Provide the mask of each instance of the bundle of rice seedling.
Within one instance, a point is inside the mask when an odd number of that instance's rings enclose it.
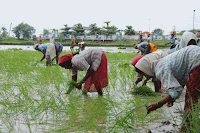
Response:
[[[126,47],[118,47],[118,49],[126,49]]]
[[[77,84],[75,81],[72,80],[67,82],[68,89],[67,94],[70,94],[71,91],[76,88]]]
[[[130,63],[121,63],[123,64],[118,64],[119,67],[130,67],[129,64]]]
[[[139,86],[141,87],[137,87],[133,89],[135,90],[130,93],[134,95],[138,95],[151,96],[155,96],[159,95],[155,92],[151,90],[152,89],[147,86]]]

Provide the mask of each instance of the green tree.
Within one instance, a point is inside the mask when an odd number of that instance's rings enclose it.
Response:
[[[33,33],[35,33],[35,31],[34,27],[31,26],[26,23],[24,24],[23,22],[21,23],[17,26],[13,28],[13,31],[15,35],[19,40],[21,36],[23,39],[30,39]]]
[[[72,34],[77,36],[82,35],[86,34],[85,33],[85,29],[82,28],[82,24],[80,23],[76,24],[75,24],[73,28],[72,27],[73,31]]]
[[[58,29],[53,28],[52,30],[51,28],[51,33],[54,34],[58,34]]]
[[[96,23],[93,24],[90,24],[89,27],[90,27],[89,31],[91,31],[89,33],[90,35],[101,34],[101,30],[100,32],[101,28],[98,28]]]
[[[122,35],[123,30],[120,29],[116,31],[119,35]]]
[[[118,27],[117,29],[117,27],[113,25],[114,26],[109,26],[110,21],[106,21],[108,22],[103,22],[107,24],[107,26],[102,27],[105,29],[104,34],[107,35],[116,35]]]
[[[50,34],[50,31],[47,29],[43,28],[43,34]]]
[[[158,28],[156,29],[154,29],[152,33],[155,34],[162,36],[164,32],[162,29]]]
[[[33,35],[32,37],[33,41],[37,41],[37,39],[36,35]]]
[[[126,36],[127,35],[135,35],[135,30],[131,28],[133,27],[131,26],[125,26],[128,28],[124,30]]]
[[[107,27],[109,27],[109,25],[110,21],[105,21],[107,22],[103,22],[107,24]]]
[[[175,34],[178,35],[184,35],[182,34],[186,31],[184,30],[181,31]]]
[[[142,31],[135,31],[135,34],[139,35],[140,33],[141,35]]]
[[[191,32],[195,34],[196,32],[195,28],[194,30],[192,29],[188,31]]]
[[[2,27],[2,32],[1,37],[4,38],[2,37],[7,37],[8,33],[6,28],[4,27]]]
[[[70,26],[69,28],[67,24],[63,25],[66,27],[59,29],[62,31],[61,34],[71,34],[73,32],[69,31],[71,28]]]
[[[59,36],[58,37],[61,42],[62,42],[63,39],[64,41],[64,35],[63,34],[59,34]]]

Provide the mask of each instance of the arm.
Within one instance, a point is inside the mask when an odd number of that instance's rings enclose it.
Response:
[[[138,73],[135,74],[137,74],[137,78],[135,82],[134,83],[134,89],[141,80],[142,82],[143,77],[144,76]]]
[[[61,52],[59,52],[52,60],[52,62],[55,58],[59,57],[59,56]]]
[[[78,87],[76,88],[81,89],[82,84],[95,72],[91,67],[87,70],[87,72],[84,78],[79,82],[78,83]]]
[[[58,57],[62,51],[62,49],[56,56]],[[60,45],[58,49],[59,49],[60,51],[61,47]]]
[[[72,81],[73,79],[76,83],[77,79],[77,73],[76,75],[72,76]]]
[[[160,101],[156,103],[152,104],[147,107],[147,114],[151,113],[150,112],[155,110],[161,107],[165,104],[168,103],[167,107],[168,106],[169,107],[173,106],[173,103],[174,101],[170,94],[167,95],[167,96]]]
[[[43,59],[44,59],[46,54],[46,50],[43,50],[43,54],[44,54],[41,60],[39,61],[43,61]]]
[[[152,78],[150,77],[146,77],[146,78],[143,83],[142,86],[146,85],[147,81]]]

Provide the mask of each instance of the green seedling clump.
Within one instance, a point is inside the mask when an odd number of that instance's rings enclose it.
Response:
[[[126,47],[120,47],[117,49],[126,49]]]
[[[22,50],[22,48],[17,49],[19,48],[10,48],[6,50]]]
[[[124,63],[122,64],[117,65],[120,67],[129,67],[129,63]]]
[[[139,86],[141,87],[136,87],[133,92],[130,92],[134,95],[139,95],[152,96],[157,96],[157,93],[151,90],[152,89],[147,86]]]
[[[77,84],[75,81],[71,80],[72,81],[68,81],[67,86],[68,84],[68,89],[67,94],[71,94],[69,93],[76,88]]]

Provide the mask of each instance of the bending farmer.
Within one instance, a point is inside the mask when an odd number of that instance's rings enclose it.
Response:
[[[44,58],[46,58],[46,63],[47,67],[49,64],[51,66],[52,65],[51,60],[56,56],[55,47],[54,45],[50,43],[45,43],[47,44],[40,44],[42,45],[36,44],[34,45],[33,48],[38,51],[42,52],[44,56],[42,58],[40,61],[43,61]]]
[[[152,62],[149,60],[142,60],[145,58],[143,58],[137,62],[136,66],[140,71],[146,75],[151,76],[151,77],[156,76],[157,79],[159,79],[164,87],[169,90],[169,94],[159,102],[152,104],[147,107],[148,113],[157,109],[161,107],[165,104],[169,107],[173,106],[174,101],[179,98],[181,94],[184,87],[185,86],[187,86],[185,97],[184,118],[187,124],[182,124],[181,128],[180,129],[181,132],[185,131],[185,126],[189,125],[188,121],[188,117],[187,112],[191,109],[191,105],[195,106],[198,101],[198,99],[200,95],[200,83],[199,85],[200,79],[200,46],[190,45],[180,50],[170,54],[160,60],[159,60]],[[149,67],[147,66],[152,66],[152,68],[147,71],[145,67],[144,66]]]
[[[56,62],[58,65],[59,56],[61,53],[63,49],[63,45],[59,43],[55,44],[54,44],[56,52],[56,56],[51,60],[53,61],[56,57]]]
[[[77,88],[80,89],[81,89],[83,83],[85,83],[83,88],[89,92],[93,92],[97,91],[100,96],[103,94],[102,89],[108,85],[107,68],[107,58],[105,54],[101,48],[93,48],[80,52],[81,53],[72,54],[68,54],[64,55],[59,58],[59,65],[67,69],[71,69],[72,76],[72,80],[77,81],[77,73],[79,69],[81,71],[86,70],[87,72],[84,78],[79,82],[78,83]],[[84,94],[86,94],[85,90],[84,92],[83,90]]]
[[[161,82],[157,79],[155,78],[157,77],[153,77],[146,75],[145,74],[140,72],[136,66],[137,62],[141,59],[144,58],[150,60],[152,61],[150,62],[152,62],[157,59],[160,59],[168,55],[167,52],[163,51],[157,51],[153,53],[151,53],[149,54],[144,56],[140,55],[134,58],[131,63],[135,68],[136,74],[137,74],[137,78],[135,82],[134,83],[134,89],[140,81],[142,81],[144,75],[146,78],[143,83],[142,85],[146,85],[147,81],[151,78],[152,78],[152,82],[154,83],[155,92],[160,92],[161,90]],[[150,67],[151,67],[150,65],[149,68],[147,69],[151,69]]]

